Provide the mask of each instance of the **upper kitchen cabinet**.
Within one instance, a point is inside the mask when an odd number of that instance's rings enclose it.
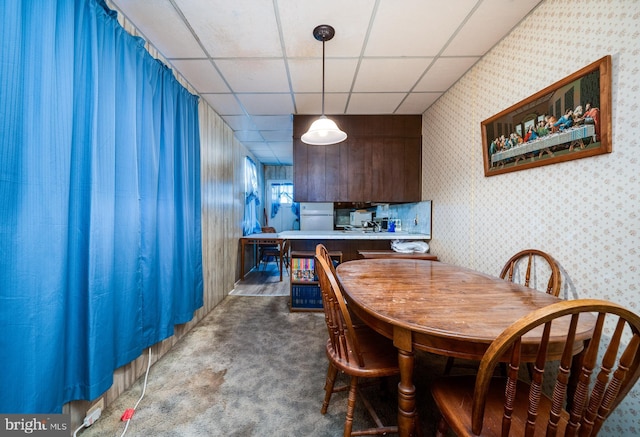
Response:
[[[317,116],[305,115],[294,115],[293,123],[294,201],[302,202],[416,202],[421,200],[421,155],[422,139],[421,132],[422,120],[421,115],[386,115],[330,116],[348,136],[347,140],[338,144],[326,146],[313,146],[303,143],[300,138]]]

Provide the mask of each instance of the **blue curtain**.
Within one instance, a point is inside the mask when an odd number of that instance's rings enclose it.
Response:
[[[115,13],[98,0],[49,0],[40,2],[6,1],[0,7],[0,358],[0,413],[59,413],[66,401],[96,398],[111,386],[113,370],[139,356],[145,348],[173,334],[173,325],[187,322],[203,303],[200,206],[200,168],[197,99],[178,84],[168,69],[145,52],[143,41],[127,34],[117,22]]]

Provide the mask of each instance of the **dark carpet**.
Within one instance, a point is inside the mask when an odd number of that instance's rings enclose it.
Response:
[[[327,366],[324,350],[327,333],[323,312],[288,312],[288,296],[228,296],[169,352],[151,367],[145,392],[126,430],[127,436],[342,436],[347,403],[346,392],[334,394],[327,415],[320,414],[324,392],[323,388]],[[420,352],[416,354],[416,394],[422,431],[425,436],[433,435],[435,428],[435,411],[429,392],[429,379],[442,374],[444,358]],[[119,419],[125,410],[134,406],[142,394],[144,376],[104,411],[101,418],[92,426],[77,433],[84,437],[121,436],[126,424]],[[397,380],[389,380],[387,395],[377,384],[363,389],[376,407],[385,423],[395,424],[397,411]],[[373,426],[359,399],[353,429]]]

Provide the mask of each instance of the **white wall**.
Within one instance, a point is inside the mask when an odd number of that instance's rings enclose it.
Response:
[[[640,283],[640,149],[638,126],[640,93],[640,2],[635,0],[546,0],[423,115],[423,199],[433,199],[433,233],[430,248],[442,261],[465,266],[497,276],[503,264],[513,253],[529,247],[541,249],[553,255],[563,267],[563,298],[601,298],[617,302],[639,313],[638,294]],[[612,56],[612,107],[613,153],[490,177],[484,177],[480,125],[482,121],[608,54]],[[606,423],[601,435],[624,436],[640,434],[640,387],[636,387]]]

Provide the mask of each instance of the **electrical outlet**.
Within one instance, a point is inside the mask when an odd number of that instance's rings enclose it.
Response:
[[[102,411],[105,407],[104,397],[101,397],[101,398],[91,405],[91,407],[87,410],[86,417],[88,417],[92,416],[95,411],[99,409]]]

